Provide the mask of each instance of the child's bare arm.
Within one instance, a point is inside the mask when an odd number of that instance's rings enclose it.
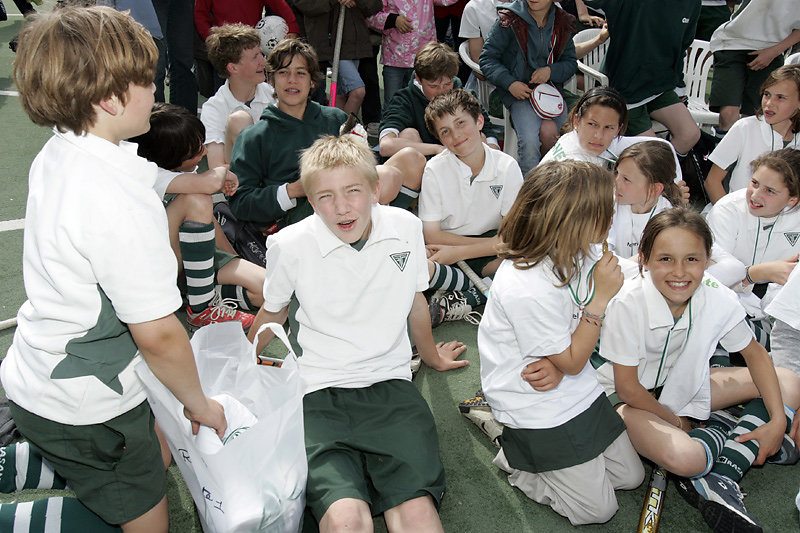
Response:
[[[713,164],[705,180],[704,184],[707,192],[712,203],[715,203],[726,194],[722,183],[728,172],[715,164]]]
[[[174,315],[171,314],[162,318],[137,324],[129,324],[130,330],[136,344],[153,373],[176,397],[184,406],[184,414],[192,423],[193,433],[196,434],[201,424],[215,429],[220,438],[224,435],[226,424],[223,408],[215,401],[205,396],[199,380],[193,354],[186,331]]]
[[[226,166],[220,166],[212,169],[200,174],[190,173],[183,173],[175,177],[167,187],[166,192],[174,194],[213,194],[221,190],[228,180],[235,179],[235,175],[229,172]],[[233,178],[227,177],[229,173]],[[235,184],[238,186],[238,179]]]
[[[656,400],[656,398],[645,389],[638,379],[638,366],[627,366],[613,363],[615,389],[620,399],[628,405],[634,408],[651,412],[663,420],[680,428],[683,426],[683,421],[667,407]]]
[[[427,302],[423,294],[416,292],[409,316],[410,333],[422,360],[428,366],[439,371],[449,370],[462,367],[470,364],[465,360],[456,360],[466,349],[466,346],[457,341],[435,343],[431,329],[430,314]]]
[[[415,149],[425,156],[432,155],[436,155],[444,150],[444,146],[438,144],[426,143],[419,140],[404,138],[394,133],[389,133],[380,138],[379,145],[380,154],[384,157],[390,157],[406,147],[410,147]]]

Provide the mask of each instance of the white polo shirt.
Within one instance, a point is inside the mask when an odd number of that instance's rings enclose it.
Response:
[[[537,391],[520,376],[525,366],[544,357],[561,353],[572,344],[571,336],[580,322],[581,310],[567,286],[557,287],[560,283],[552,272],[552,263],[549,259],[528,270],[518,270],[510,260],[504,260],[497,271],[478,331],[478,345],[481,363],[481,381],[483,390],[497,421],[514,428],[539,429],[559,426],[585,411],[603,392],[590,362],[576,375],[565,375],[555,389],[544,392]],[[579,277],[585,282],[577,288],[577,279],[571,282],[580,299],[586,296],[585,281],[596,258],[585,260]]]
[[[441,230],[464,236],[476,236],[498,228],[503,217],[509,212],[521,187],[523,179],[518,163],[509,155],[491,148],[484,143],[485,163],[479,174],[472,180],[472,170],[449,150],[445,150],[428,161],[424,170],[419,201],[419,218],[425,222],[441,222]]]
[[[711,162],[724,170],[735,162],[738,163],[731,173],[728,191],[733,192],[747,187],[752,175],[750,164],[756,158],[764,153],[784,148],[784,142],[782,136],[773,130],[772,126],[766,123],[762,118],[751,116],[736,121],[726,135],[708,157]],[[800,149],[800,132],[793,137],[786,147]]]
[[[664,210],[673,207],[669,200],[662,196],[659,196],[656,204],[650,212],[639,214],[633,213],[630,205],[616,204],[608,239],[609,249],[616,254],[626,258],[630,258],[637,255],[639,250],[639,245],[644,228],[649,220],[654,216]]]
[[[366,243],[360,251],[336,237],[316,214],[283,229],[268,238],[266,282],[264,286],[265,310],[276,312],[288,305],[294,293],[299,303],[297,340],[302,349],[299,365],[306,393],[329,387],[360,388],[391,379],[411,380],[410,366],[411,350],[407,328],[407,321],[415,294],[428,288],[427,263],[420,221],[409,212],[397,208],[375,205],[372,209],[372,228]]]
[[[172,314],[182,303],[176,284],[177,263],[169,244],[166,213],[153,187],[157,166],[136,155],[136,144],[122,142],[119,147],[97,136],[55,132],[31,165],[24,237],[23,270],[27,300],[20,309],[13,343],[0,369],[0,377],[8,397],[23,408],[45,418],[66,424],[79,425],[101,423],[128,411],[146,399],[142,386],[133,369],[140,357],[126,324],[151,321]]]
[[[459,27],[459,37],[463,39],[476,38],[486,39],[491,28],[498,18],[497,9],[508,6],[511,1],[495,0],[471,0],[465,5]]]
[[[745,188],[725,195],[716,203],[708,214],[707,221],[712,231],[716,243],[734,256],[746,266],[750,266],[764,262],[788,258],[800,252],[800,208],[786,209],[777,216],[770,218],[757,217],[748,212]]]
[[[598,156],[591,154],[580,145],[577,132],[573,130],[561,136],[556,143],[541,160],[540,164],[552,160],[560,161],[567,160],[574,160],[590,162],[607,169],[612,170],[623,149],[640,142],[647,141],[658,141],[666,143],[670,148],[674,156],[676,167],[675,182],[682,180],[682,173],[677,155],[672,144],[663,139],[651,137],[631,136],[619,136],[614,138],[607,149]]]
[[[680,415],[706,420],[710,413],[710,385],[709,360],[719,342],[727,351],[738,351],[746,347],[753,338],[752,332],[744,320],[745,314],[736,294],[710,276],[706,275],[679,319],[675,321],[664,298],[652,282],[649,273],[626,282],[608,305],[600,339],[600,354],[611,363],[638,367],[639,382],[647,389],[664,385],[659,401]],[[604,364],[596,370],[601,383],[609,395],[615,390],[612,364]]]
[[[214,95],[202,105],[200,118],[204,125],[206,130],[205,144],[214,143],[224,143],[227,120],[231,113],[239,109],[247,111],[255,123],[259,120],[265,108],[272,104],[278,104],[274,96],[274,89],[266,82],[259,83],[256,88],[255,97],[249,105],[236,99],[229,88],[229,79],[223,84]]]

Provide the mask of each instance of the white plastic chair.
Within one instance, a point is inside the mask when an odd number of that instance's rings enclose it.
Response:
[[[709,42],[695,39],[687,50],[683,72],[689,111],[695,121],[701,127],[719,125],[719,114],[711,111],[706,100],[706,95],[708,76],[713,63],[713,55],[710,50]]]
[[[796,64],[800,64],[800,52],[796,53],[794,53],[789,55],[785,58],[784,65]]]
[[[504,152],[510,155],[516,159],[517,155],[517,136],[511,124],[510,115],[508,109],[503,106],[504,118],[500,119],[496,117],[490,116],[491,123],[503,127],[504,131]],[[495,88],[492,84],[485,80],[477,79],[478,95],[479,100],[484,109],[489,109],[489,102],[491,91]],[[480,67],[469,55],[468,42],[464,40],[459,47],[459,54],[463,62],[475,73],[482,75]]]
[[[608,46],[610,39],[609,39],[577,61],[578,73],[584,75],[584,91],[597,86],[608,87],[609,83],[608,77],[600,71]],[[576,45],[593,39],[600,33],[601,29],[597,28],[591,28],[580,31],[573,36],[573,41]],[[581,93],[577,87],[577,73],[564,84],[565,89],[575,94]]]

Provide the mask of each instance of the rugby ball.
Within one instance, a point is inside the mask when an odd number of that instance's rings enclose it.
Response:
[[[271,15],[263,18],[256,24],[255,28],[259,33],[261,41],[261,50],[264,55],[268,56],[278,43],[285,38],[288,33],[288,26],[285,20],[279,16]]]
[[[536,86],[531,94],[530,99],[532,105],[537,114],[544,119],[553,119],[561,115],[565,108],[565,103],[562,95],[554,86],[548,83],[541,83]]]

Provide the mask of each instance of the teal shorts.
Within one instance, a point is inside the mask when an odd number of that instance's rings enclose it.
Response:
[[[122,524],[143,515],[157,505],[166,494],[166,478],[160,445],[154,430],[154,417],[146,401],[129,411],[103,423],[77,426],[63,424],[42,418],[9,401],[11,413],[22,435],[41,450],[43,456],[60,476],[64,478],[82,503],[109,524]]]
[[[652,128],[652,122],[650,117],[650,113],[669,106],[681,102],[679,97],[674,90],[670,90],[663,93],[654,99],[640,106],[629,110],[628,123],[625,135],[630,136],[636,136]]]
[[[411,382],[403,380],[390,380],[362,388],[326,388],[307,394],[304,398],[305,441],[308,460],[307,504],[318,522],[335,501],[345,498],[354,498],[367,502],[373,515],[378,515],[406,501],[429,494],[437,507],[444,494],[445,486],[444,470],[438,452],[438,441],[434,419],[426,402]]]

